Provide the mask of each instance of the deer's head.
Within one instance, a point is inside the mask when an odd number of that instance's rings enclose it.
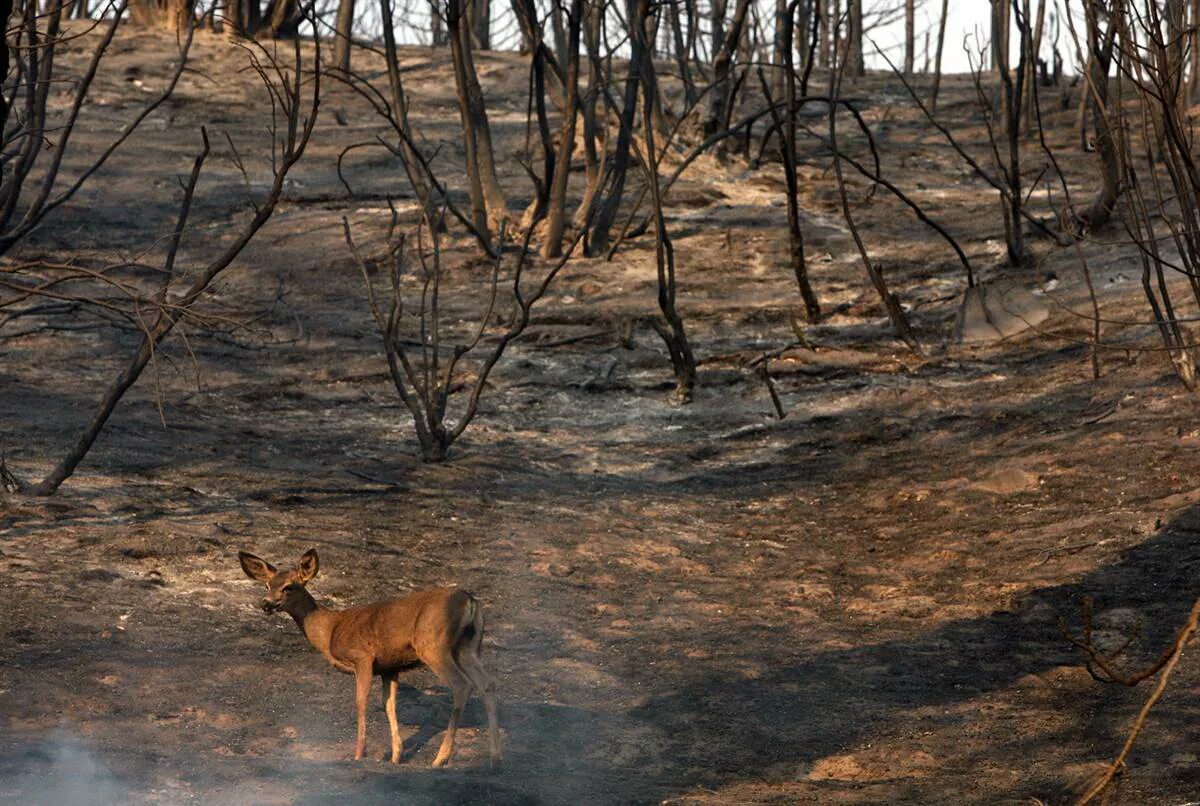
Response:
[[[262,602],[262,608],[267,613],[274,613],[280,610],[288,610],[290,605],[297,602],[304,593],[304,587],[317,574],[319,563],[316,551],[310,548],[300,559],[295,568],[279,570],[272,564],[253,554],[246,552],[239,552],[239,558],[242,568],[248,577],[265,585],[267,592]]]

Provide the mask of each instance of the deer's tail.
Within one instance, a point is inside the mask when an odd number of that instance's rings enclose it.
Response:
[[[458,620],[452,644],[454,648],[453,654],[456,664],[458,660],[458,653],[465,651],[472,652],[477,654],[482,643],[484,628],[482,609],[477,599],[467,591],[459,591],[455,597],[461,603],[458,609]]]

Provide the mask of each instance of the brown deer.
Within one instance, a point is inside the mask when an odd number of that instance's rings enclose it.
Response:
[[[282,610],[292,616],[310,643],[339,671],[355,674],[357,714],[356,761],[363,758],[366,751],[366,713],[372,677],[379,674],[384,684],[385,704],[391,735],[391,762],[399,763],[402,747],[395,707],[399,672],[425,665],[453,690],[453,706],[446,734],[432,766],[443,767],[452,755],[456,730],[463,709],[473,689],[481,692],[489,722],[489,746],[492,764],[499,760],[500,750],[493,682],[483,667],[479,656],[484,624],[477,599],[465,591],[443,588],[421,591],[405,597],[338,611],[325,608],[317,603],[305,587],[319,572],[316,550],[308,550],[294,569],[281,570],[251,553],[238,552],[242,568],[248,577],[264,584],[268,590],[261,606],[269,614]]]

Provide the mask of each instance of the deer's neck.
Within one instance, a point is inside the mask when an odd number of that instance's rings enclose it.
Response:
[[[307,590],[303,590],[301,595],[295,597],[287,610],[309,642],[313,647],[328,657],[332,624],[333,611],[319,605]]]
[[[306,590],[302,590],[300,594],[294,597],[289,603],[286,611],[294,620],[303,633],[312,641],[309,631],[311,627],[315,627],[320,618],[314,619],[323,609]]]

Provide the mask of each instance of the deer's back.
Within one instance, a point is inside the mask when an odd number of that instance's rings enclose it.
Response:
[[[331,635],[330,650],[336,658],[351,661],[365,653],[373,659],[377,672],[406,668],[425,661],[430,653],[438,651],[454,638],[454,633],[460,630],[465,608],[471,597],[465,591],[449,588],[436,588],[393,599],[340,611]]]

